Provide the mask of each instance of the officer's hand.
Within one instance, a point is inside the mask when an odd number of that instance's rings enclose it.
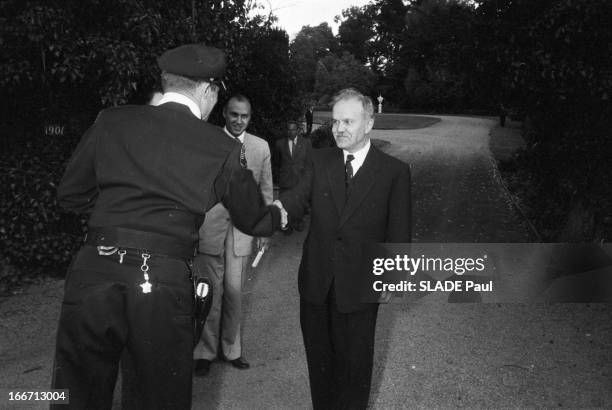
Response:
[[[288,214],[286,210],[284,208],[282,204],[279,200],[274,200],[272,204],[278,207],[281,211],[281,227],[282,231],[287,229],[288,221]]]
[[[260,249],[267,249],[269,248],[270,238],[264,237],[261,237],[257,238],[257,248]]]

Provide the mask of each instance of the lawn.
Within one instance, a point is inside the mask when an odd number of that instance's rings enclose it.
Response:
[[[428,117],[409,114],[376,114],[375,117],[374,129],[416,129],[430,126],[440,121],[440,119],[435,117]],[[317,111],[314,114],[314,122],[321,124],[331,120],[331,112]]]

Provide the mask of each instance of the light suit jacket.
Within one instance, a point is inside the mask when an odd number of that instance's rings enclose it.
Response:
[[[229,228],[233,229],[234,242],[233,246],[236,256],[247,256],[252,252],[253,242],[253,237],[245,234],[233,226],[227,210],[220,202],[206,213],[205,220],[199,231],[199,252],[211,255],[220,255],[224,249],[225,238]],[[247,168],[252,171],[254,179],[259,186],[264,200],[266,204],[271,204],[273,200],[273,187],[269,144],[264,140],[252,134],[245,133],[244,140],[245,154],[247,162]]]

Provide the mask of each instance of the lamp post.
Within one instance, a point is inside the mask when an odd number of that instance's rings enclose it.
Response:
[[[377,96],[378,106],[378,112],[379,114],[382,113],[382,103],[384,99],[382,96],[382,95],[379,94],[378,98]]]

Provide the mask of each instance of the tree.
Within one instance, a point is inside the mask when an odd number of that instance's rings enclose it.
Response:
[[[470,106],[472,102],[468,98],[472,93],[469,81],[474,60],[470,57],[473,53],[471,29],[474,17],[474,8],[462,2],[451,0],[429,0],[410,6],[405,17],[405,30],[400,34],[398,51],[387,69],[387,78],[393,83],[403,83],[406,96],[403,100],[403,104],[422,108],[455,109],[462,106]],[[395,90],[402,88],[395,86]]]
[[[612,17],[612,3],[604,0],[561,0],[548,2],[544,5],[523,1],[513,2],[505,12],[507,17],[528,16],[523,22],[524,26],[512,36],[510,48],[506,51],[508,87],[512,105],[521,108],[529,119],[526,136],[530,145],[521,158],[521,166],[528,170],[530,180],[535,181],[523,192],[537,225],[547,240],[580,241],[601,240],[612,235],[612,225],[605,223],[612,207],[612,190],[606,181],[612,178],[612,167],[607,159],[612,151],[612,106],[609,101],[612,87],[612,32],[608,23]]]
[[[341,58],[334,55],[328,55],[319,61],[316,76],[315,94],[320,98],[320,103],[326,103],[332,95],[343,88],[352,87],[359,90],[366,95],[372,93],[372,89],[375,83],[375,75],[351,54],[345,51]]]
[[[230,92],[240,92],[248,96],[252,102],[253,115],[249,130],[273,143],[276,138],[285,136],[286,120],[295,119],[301,110],[299,100],[295,98],[296,76],[289,60],[289,38],[285,31],[264,26],[252,29],[244,33],[241,41],[247,46],[242,49],[248,52],[241,57],[245,75],[235,78],[230,85]]]
[[[341,49],[350,53],[358,60],[364,63],[372,63],[372,43],[375,37],[376,33],[374,25],[374,19],[376,10],[373,3],[365,6],[359,7],[354,6],[342,11],[342,17],[343,19],[338,29],[338,41]],[[336,22],[341,20],[337,15]]]
[[[393,64],[403,45],[400,40],[403,34],[406,30],[405,16],[408,11],[410,3],[406,5],[403,0],[377,0],[375,3],[376,11],[374,18],[374,25],[376,33],[373,50],[376,63],[374,66],[384,71],[387,64]]]
[[[300,94],[312,92],[315,84],[315,75],[317,67],[317,62],[322,58],[328,55],[337,53],[339,49],[339,45],[328,24],[325,22],[314,27],[308,26],[303,27],[291,43],[290,47],[291,63],[294,67],[297,79],[297,89]]]

